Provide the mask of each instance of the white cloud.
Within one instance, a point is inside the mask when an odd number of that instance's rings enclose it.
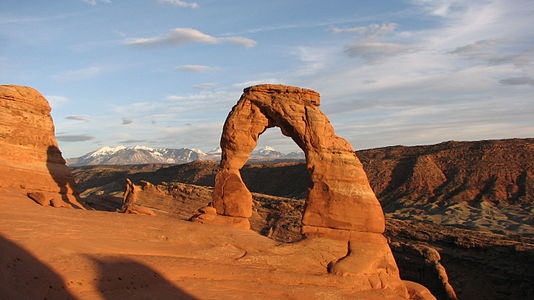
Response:
[[[119,141],[120,144],[140,144],[148,142],[146,141],[148,140],[140,139],[129,139],[125,140]]]
[[[212,99],[216,98],[216,94],[209,92],[203,92],[203,93],[187,95],[183,96],[179,95],[170,95],[165,98],[168,100],[182,100],[199,101]]]
[[[193,88],[200,89],[207,89],[217,85],[216,83],[212,82],[208,82],[206,83],[198,84],[193,86]]]
[[[97,2],[109,3],[107,4],[112,3],[112,0],[99,0],[101,1],[93,0],[81,0],[84,2],[90,5],[94,6],[98,3]]]
[[[292,53],[303,64],[299,64],[299,68],[295,72],[295,76],[304,76],[316,73],[328,66],[330,58],[333,57],[338,56],[338,51],[330,48],[301,47],[296,48]]]
[[[524,53],[509,54],[506,52],[509,45],[513,44],[513,41],[508,39],[483,39],[470,44],[458,47],[447,53],[461,56],[471,60],[475,60],[482,61],[486,63],[494,65],[501,64],[513,64],[517,66],[524,66],[531,63],[534,59],[534,56],[531,51],[527,51]]]
[[[227,42],[238,45],[243,46],[247,48],[251,48],[256,46],[257,44],[257,42],[253,40],[247,38],[241,37],[224,37],[222,38],[218,38],[217,41],[220,42]]]
[[[208,71],[216,69],[213,67],[202,65],[184,65],[176,67],[176,70],[180,71],[189,72],[203,72]]]
[[[524,76],[526,77],[515,77],[503,79],[499,81],[500,84],[505,85],[529,85],[534,86],[534,78]]]
[[[404,53],[413,52],[414,48],[398,44],[391,43],[359,42],[354,42],[346,45],[344,51],[348,56],[353,57],[359,57],[363,59],[369,63],[375,63],[383,60],[388,57],[399,55]]]
[[[239,88],[245,88],[256,85],[265,84],[283,84],[283,82],[281,79],[273,78],[265,78],[267,79],[254,80],[236,83],[231,86]]]
[[[48,101],[51,106],[52,107],[56,107],[62,104],[69,102],[70,100],[69,98],[62,96],[46,95],[45,97]]]
[[[199,7],[198,3],[194,2],[183,1],[179,0],[156,0],[160,3],[165,4],[170,4],[175,6],[184,7],[197,8]]]
[[[367,26],[353,27],[347,28],[331,27],[332,32],[337,33],[355,33],[364,36],[368,38],[374,38],[388,34],[393,32],[399,25],[395,23],[384,23],[382,24],[371,24]]]
[[[83,80],[91,78],[97,75],[103,71],[100,67],[93,66],[81,69],[64,71],[64,72],[51,76],[56,79],[67,80]]]
[[[180,46],[191,43],[214,44],[224,43],[227,42],[239,45],[248,48],[256,46],[256,41],[242,37],[228,37],[218,38],[201,32],[195,29],[189,28],[173,28],[167,35],[145,38],[129,38],[124,41],[125,45],[138,46],[158,46],[169,45]]]
[[[428,13],[435,16],[444,17],[450,17],[451,15],[463,10],[468,4],[463,0],[414,0],[413,2],[419,5]]]
[[[198,145],[204,145],[201,148],[209,149],[215,146],[220,136],[223,125],[222,119],[221,122],[211,122],[199,124],[190,124],[189,126],[179,127],[170,127],[160,128],[158,131],[160,137],[156,138],[157,144],[162,145],[173,143],[178,140],[183,145],[189,145],[193,147],[198,147]],[[205,146],[208,144],[209,142],[209,146]]]
[[[68,115],[70,116],[66,116],[65,119],[72,120],[85,121],[89,121],[89,119],[87,117],[78,115]]]
[[[122,118],[122,125],[126,125],[134,123],[133,122],[133,120],[128,118]]]
[[[67,142],[80,142],[87,141],[95,139],[95,137],[91,135],[85,134],[69,134],[66,133],[62,134],[58,134],[56,137],[58,141]]]
[[[505,40],[493,39],[483,39],[485,40],[480,40],[470,44],[459,47],[447,53],[466,57],[470,59],[486,59],[490,56],[497,51],[498,48],[504,44]]]

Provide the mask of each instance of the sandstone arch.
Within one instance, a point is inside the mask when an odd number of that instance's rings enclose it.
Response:
[[[280,85],[257,85],[245,89],[243,94],[226,119],[220,143],[222,149],[221,168],[216,178],[213,202],[221,223],[228,223],[243,227],[249,227],[248,219],[252,213],[252,197],[241,178],[239,170],[247,161],[251,152],[256,146],[258,138],[266,129],[275,126],[279,127],[284,135],[290,137],[305,153],[307,167],[311,180],[303,218],[303,232],[307,235],[337,235],[341,232],[346,237],[358,233],[382,233],[384,229],[384,216],[380,205],[369,184],[361,163],[355,155],[350,144],[345,140],[335,135],[334,130],[328,119],[319,109],[320,101],[320,94],[311,90]]]

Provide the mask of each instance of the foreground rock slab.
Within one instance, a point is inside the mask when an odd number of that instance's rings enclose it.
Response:
[[[291,244],[281,244],[253,232],[224,226],[202,225],[161,216],[147,216],[83,210],[64,210],[38,206],[15,191],[2,190],[0,195],[0,264],[5,267],[0,268],[0,298],[5,299],[231,299],[410,299],[404,281],[384,281],[382,277],[367,274],[340,276],[329,274],[325,268],[329,262],[346,254],[346,244],[342,241],[317,238]],[[16,201],[21,204],[12,208],[12,201]]]

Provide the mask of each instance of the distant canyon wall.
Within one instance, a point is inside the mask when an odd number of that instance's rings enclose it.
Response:
[[[395,209],[396,203],[430,203],[451,204],[463,202],[474,204],[485,201],[492,204],[519,205],[534,202],[534,139],[523,139],[490,140],[471,142],[446,142],[434,145],[405,147],[406,146],[396,146],[358,151],[357,155],[361,159],[374,191],[378,196],[386,211]]]

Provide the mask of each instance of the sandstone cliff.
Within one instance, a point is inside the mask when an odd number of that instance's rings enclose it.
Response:
[[[34,192],[41,193],[46,201],[52,200],[56,203],[63,201],[77,207],[81,207],[76,198],[77,194],[73,179],[65,163],[57,144],[54,133],[54,126],[50,113],[51,109],[46,99],[37,91],[28,87],[9,85],[1,85],[0,90],[0,187],[18,190],[22,193]]]

